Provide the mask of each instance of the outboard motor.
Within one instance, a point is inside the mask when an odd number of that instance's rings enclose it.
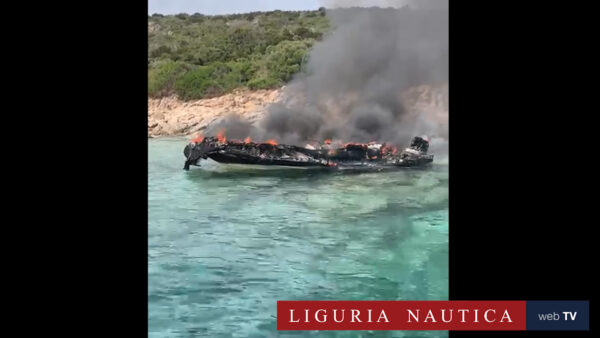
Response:
[[[184,170],[189,170],[190,165],[192,164],[196,164],[196,163],[201,157],[201,156],[198,151],[195,150],[197,144],[193,143],[189,143],[185,148],[184,150],[184,154],[186,158],[186,160],[184,166]]]
[[[189,143],[184,149],[184,153],[186,160],[184,166],[184,170],[189,170],[190,165],[198,165],[198,161],[201,159],[207,159],[207,153],[208,153],[217,149],[214,142],[213,138],[204,138],[203,141],[198,143],[194,142]]]

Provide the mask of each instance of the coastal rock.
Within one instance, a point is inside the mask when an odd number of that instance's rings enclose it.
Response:
[[[274,90],[238,90],[222,96],[191,101],[183,101],[175,96],[171,96],[157,99],[153,98],[148,98],[148,137],[173,136],[189,136],[205,129],[212,123],[219,121],[230,113],[234,113],[251,122],[256,122],[264,116],[268,105],[283,100],[282,94],[285,87]],[[439,85],[426,85],[413,87],[401,94],[402,99],[408,109],[409,113],[426,115],[444,125],[448,124],[448,83]],[[336,109],[341,103],[337,101],[331,101],[331,109]]]
[[[235,113],[253,122],[263,115],[267,105],[277,101],[281,93],[281,89],[275,90],[258,90],[254,91],[240,90],[219,97],[190,101],[184,101],[174,96],[156,99],[148,98],[148,131],[149,137],[168,136],[188,136],[204,129],[211,123],[220,119],[231,113]]]

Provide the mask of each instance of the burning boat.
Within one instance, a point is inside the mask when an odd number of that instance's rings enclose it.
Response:
[[[185,147],[184,152],[186,158],[184,169],[188,171],[191,165],[200,166],[200,160],[209,158],[217,162],[231,164],[261,165],[303,168],[370,169],[377,169],[407,167],[421,167],[433,163],[433,155],[427,154],[429,143],[427,137],[414,137],[409,147],[398,153],[396,147],[384,144],[370,143],[366,144],[358,143],[332,143],[329,139],[322,144],[308,144],[304,147],[280,144],[273,140],[257,143],[251,141],[248,137],[245,141],[227,140],[221,133],[215,137],[199,137],[193,140]]]

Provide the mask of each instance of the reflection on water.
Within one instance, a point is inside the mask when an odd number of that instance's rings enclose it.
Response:
[[[312,170],[244,170],[225,168],[213,162],[187,172],[182,170],[184,159],[182,151],[186,141],[181,139],[149,139],[149,268],[149,337],[179,336],[234,337],[308,336],[345,337],[446,337],[448,332],[384,331],[276,332],[276,300],[411,300],[448,299],[448,166],[436,166],[427,170],[406,170],[393,172],[345,174]]]

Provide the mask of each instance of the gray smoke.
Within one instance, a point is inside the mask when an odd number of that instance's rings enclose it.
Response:
[[[397,8],[408,6],[412,8],[429,9],[433,8],[444,9],[448,10],[448,0],[372,0],[320,0],[321,4],[326,8],[355,7],[366,7]]]
[[[223,131],[225,135],[228,139],[243,140],[248,136],[258,136],[258,131],[252,124],[252,123],[234,114],[229,114],[224,118],[215,123],[211,124],[205,131],[205,135],[210,136],[214,136]]]
[[[400,97],[405,90],[414,86],[444,84],[448,82],[448,0],[363,1],[357,0],[349,2],[363,6],[373,3],[392,8],[339,8],[338,2],[326,1],[333,30],[320,42],[314,45],[304,72],[296,76],[285,88],[282,102],[269,106],[266,117],[250,133],[254,139],[277,139],[280,143],[303,144],[308,140],[334,139],[361,142],[378,141],[405,144],[415,135],[426,134],[434,138],[447,134],[437,122],[408,111]]]

